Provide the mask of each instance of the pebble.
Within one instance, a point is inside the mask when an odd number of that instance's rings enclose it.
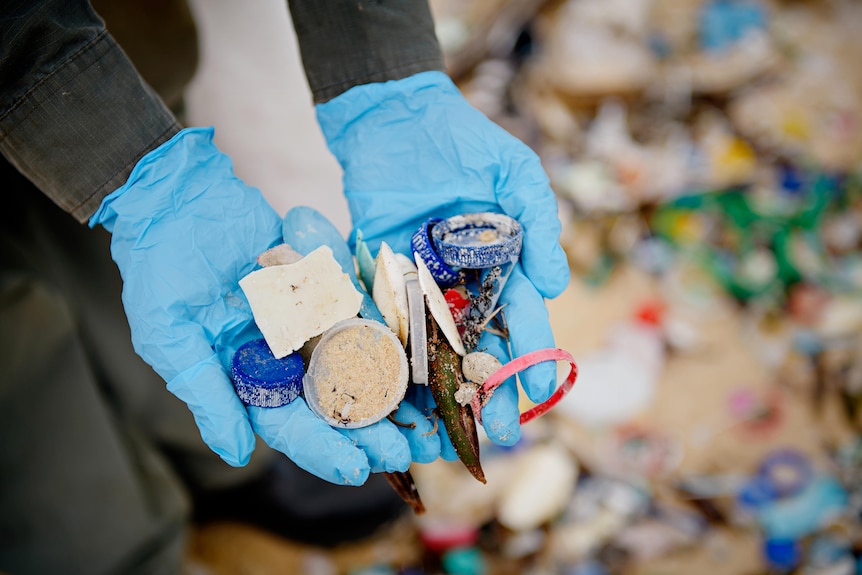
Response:
[[[481,385],[496,371],[502,367],[502,363],[493,355],[485,352],[472,352],[465,355],[462,364],[462,370],[464,377],[469,381]]]

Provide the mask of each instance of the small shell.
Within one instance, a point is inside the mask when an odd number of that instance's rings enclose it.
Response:
[[[493,355],[485,352],[471,352],[464,356],[462,363],[462,369],[464,377],[471,382],[481,385],[495,372],[502,367],[502,363]]]

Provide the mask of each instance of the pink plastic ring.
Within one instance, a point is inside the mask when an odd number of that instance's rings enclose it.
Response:
[[[564,350],[557,348],[548,348],[528,353],[513,360],[504,365],[489,377],[475,395],[472,401],[472,409],[480,425],[482,423],[481,410],[487,403],[493,394],[494,390],[510,377],[534,365],[547,361],[568,361],[571,367],[569,374],[565,380],[547,400],[533,407],[520,415],[520,424],[522,425],[546,413],[558,403],[572,388],[577,378],[578,368],[571,354]]]

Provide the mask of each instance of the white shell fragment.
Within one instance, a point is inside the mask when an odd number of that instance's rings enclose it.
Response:
[[[406,347],[409,331],[409,314],[405,281],[401,265],[390,247],[386,242],[382,242],[376,258],[376,268],[373,283],[372,298],[379,309],[387,325],[398,337],[402,344]]]
[[[456,325],[443,294],[421,257],[417,257],[416,262],[420,285],[427,301],[428,310],[434,318],[443,333],[456,353],[461,356],[466,355],[466,350],[461,339]]]
[[[355,288],[348,274],[344,273],[328,246],[321,246],[293,264],[271,266],[254,271],[240,280],[239,284],[248,300],[256,323],[276,358],[284,357],[300,348],[308,340],[322,333],[337,322],[357,315],[362,301],[362,296]]]
[[[464,356],[462,363],[462,371],[465,378],[469,381],[482,386],[491,375],[502,367],[502,363],[494,355],[484,352],[471,352]]]
[[[573,457],[560,445],[552,443],[533,447],[523,454],[514,468],[515,472],[501,494],[497,514],[498,519],[502,525],[515,531],[521,531],[535,528],[551,520],[566,508],[573,494],[578,473],[578,467]]]
[[[405,255],[401,253],[396,253],[395,258],[398,264],[401,269],[402,273],[405,277],[409,276],[411,274],[417,274],[417,268],[414,262],[410,258]]]

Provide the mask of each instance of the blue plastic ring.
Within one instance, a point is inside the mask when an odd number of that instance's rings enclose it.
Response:
[[[520,254],[523,237],[522,227],[518,221],[503,214],[488,212],[482,212],[454,216],[437,223],[430,231],[435,250],[444,263],[450,266],[471,269],[481,269],[505,264],[516,260]]]
[[[264,339],[257,339],[248,342],[239,348],[233,357],[231,369],[232,380],[238,397],[247,405],[261,407],[277,407],[288,404],[298,397],[302,389],[302,380],[304,373],[304,363],[299,353],[295,352],[277,360]]]
[[[461,274],[454,270],[441,259],[435,250],[431,241],[431,231],[435,225],[443,220],[440,218],[432,218],[425,221],[414,233],[411,239],[411,247],[415,257],[421,259],[428,269],[437,284],[444,289],[458,284],[462,278]]]
[[[782,449],[769,454],[761,464],[758,474],[774,491],[780,497],[787,497],[800,492],[809,484],[813,476],[813,471],[809,460],[800,452],[790,449]],[[782,468],[792,471],[789,473],[779,473]]]

